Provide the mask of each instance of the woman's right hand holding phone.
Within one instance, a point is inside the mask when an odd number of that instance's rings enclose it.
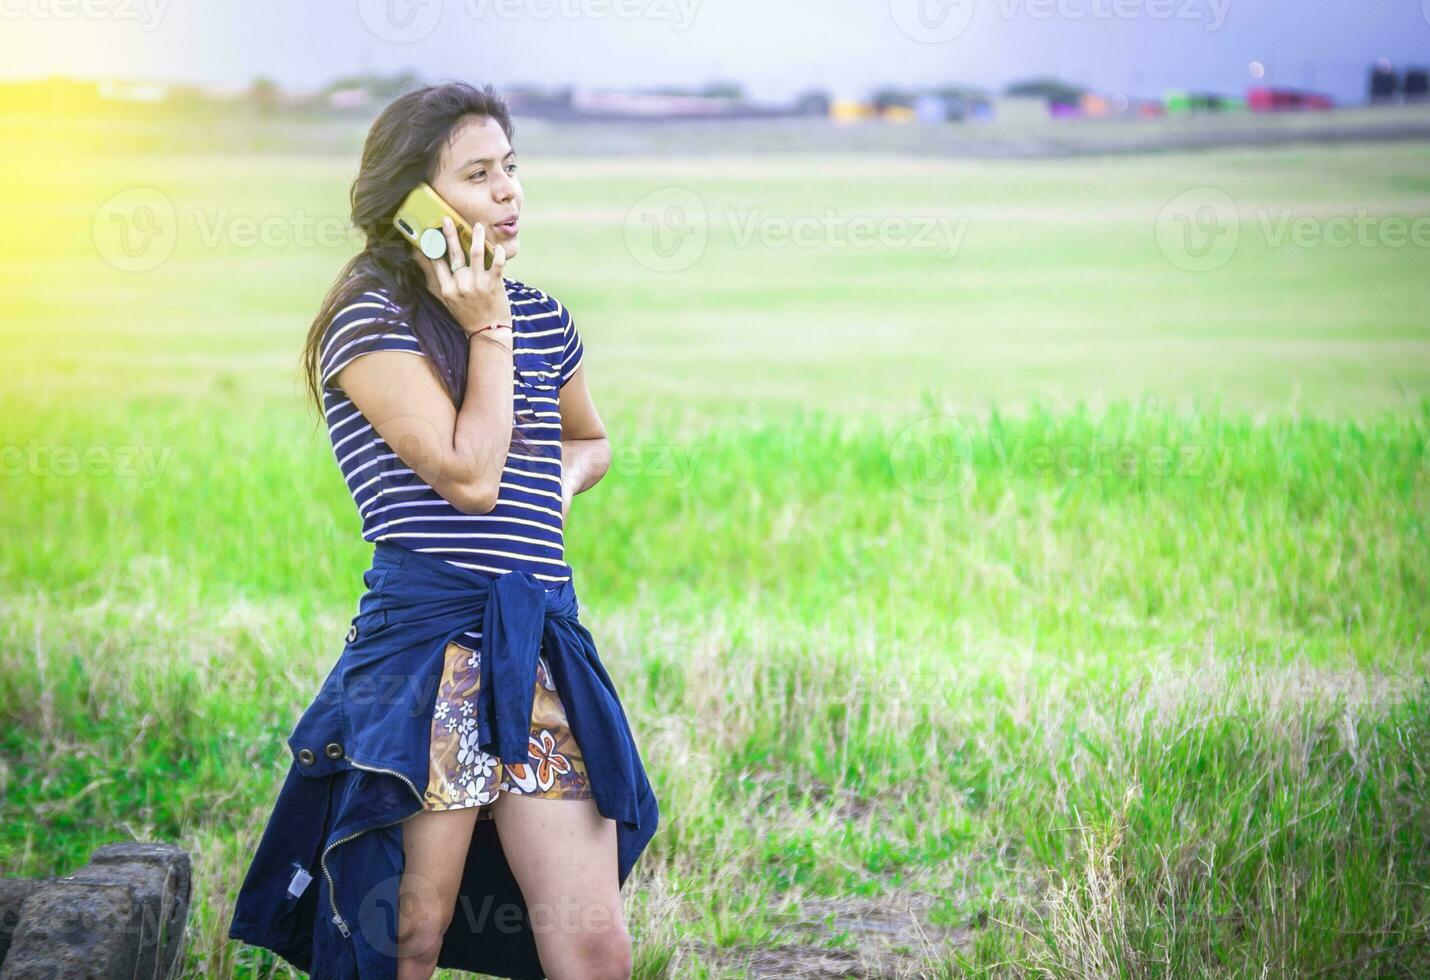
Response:
[[[490,269],[484,268],[484,227],[480,224],[473,225],[471,253],[464,255],[455,226],[450,218],[443,218],[443,231],[448,243],[447,254],[435,260],[419,253],[429,288],[439,296],[468,336],[491,324],[512,325],[512,315],[503,277],[506,254],[500,243],[494,247],[494,258]],[[511,330],[505,329],[487,331],[486,335],[495,338],[505,338],[504,343],[510,343]]]

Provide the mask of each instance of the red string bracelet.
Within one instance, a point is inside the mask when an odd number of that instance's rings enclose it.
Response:
[[[500,327],[512,328],[512,324],[496,323],[480,328],[467,334],[469,339],[484,331]]]

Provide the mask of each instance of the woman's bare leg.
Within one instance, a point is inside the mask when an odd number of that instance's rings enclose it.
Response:
[[[398,961],[397,980],[429,980],[435,970],[444,935],[452,918],[478,811],[475,806],[450,810],[421,812],[403,822],[404,869],[399,888]]]
[[[492,807],[502,848],[526,902],[542,965],[550,980],[629,980],[632,967],[630,937],[625,924],[619,887],[615,821],[601,816],[593,799],[565,800],[502,793]]]

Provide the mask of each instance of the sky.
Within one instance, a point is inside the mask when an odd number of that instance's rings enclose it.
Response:
[[[1381,57],[1399,65],[1430,62],[1430,0],[339,0],[0,0],[0,31],[6,56],[0,76],[29,78],[56,75],[243,84],[262,74],[289,88],[306,89],[351,72],[412,70],[426,78],[461,78],[476,82],[622,88],[737,81],[757,100],[780,102],[812,88],[858,98],[881,86],[912,87],[964,84],[997,89],[1022,77],[1054,75],[1108,94],[1155,97],[1177,87],[1237,94],[1253,83],[1252,61],[1264,65],[1266,83],[1318,88],[1348,102],[1363,100],[1369,66]]]

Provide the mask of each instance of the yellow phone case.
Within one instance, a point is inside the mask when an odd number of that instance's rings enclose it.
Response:
[[[445,256],[447,249],[446,237],[442,231],[443,217],[451,217],[457,229],[459,240],[465,254],[470,255],[473,233],[469,224],[441,197],[424,181],[412,190],[394,216],[393,225],[404,237],[430,258],[436,259]],[[489,270],[495,257],[491,242],[484,239],[484,267]]]

